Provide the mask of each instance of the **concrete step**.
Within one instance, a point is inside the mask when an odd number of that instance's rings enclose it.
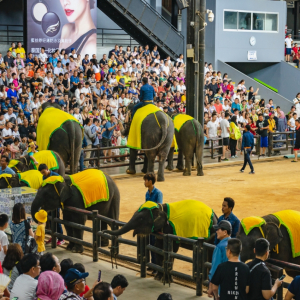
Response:
[[[288,64],[295,67],[296,69],[297,67],[296,63],[290,62],[288,62]]]

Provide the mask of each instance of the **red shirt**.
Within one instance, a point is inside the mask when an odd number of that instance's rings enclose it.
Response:
[[[223,108],[222,104],[220,102],[219,106],[218,104],[214,104],[216,110],[218,114],[221,113],[221,112]]]
[[[253,123],[249,126],[252,128],[256,128],[256,127],[255,123]],[[250,134],[251,132],[254,136],[256,133],[256,132],[252,130],[250,130]]]
[[[84,295],[91,289],[87,286],[89,285],[85,285],[85,289],[83,293],[80,294],[80,297],[84,297],[82,296]]]

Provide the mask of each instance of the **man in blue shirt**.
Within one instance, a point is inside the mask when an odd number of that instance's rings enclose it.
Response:
[[[241,108],[240,107],[239,99],[237,98],[236,97],[233,104],[232,102],[231,111],[233,114],[236,109],[237,109],[239,112]]]
[[[232,227],[230,223],[230,222],[223,220],[218,224],[213,226],[216,231],[216,235],[218,240],[220,240],[220,242],[219,242],[214,250],[212,260],[212,266],[209,273],[209,282],[212,278],[218,266],[222,263],[228,261],[227,255],[226,254],[226,250],[228,242],[229,239],[232,231]],[[213,296],[212,283],[210,281],[209,285],[209,288],[207,292],[209,297]]]
[[[145,188],[148,188],[145,199],[146,201],[150,201],[154,202],[158,204],[163,204],[163,195],[161,191],[157,189],[154,185],[156,181],[156,177],[154,173],[148,173],[143,176]],[[156,258],[155,253],[151,251],[151,262],[156,265]],[[155,236],[151,235],[150,236],[150,245],[154,246],[155,244]],[[154,269],[152,275],[156,274],[156,272]],[[153,270],[149,268],[148,268],[148,270]]]
[[[40,164],[38,169],[41,173],[43,176],[43,180],[47,179],[48,177],[55,176],[59,176],[59,174],[55,172],[54,172],[51,170],[49,170],[46,164]]]
[[[113,114],[111,114],[111,120],[106,122],[105,126],[104,127],[105,130],[102,135],[102,147],[112,147],[112,140],[111,140],[114,130],[115,129],[117,125],[117,121],[115,115]],[[107,152],[108,151],[108,156],[111,156],[111,150],[104,150],[103,151],[105,157]],[[107,164],[106,158],[103,163],[106,164]],[[112,162],[112,160],[109,161]]]
[[[148,79],[147,77],[143,77],[142,82],[143,85],[140,90],[140,97],[139,95],[140,102],[133,107],[132,112],[132,118],[137,110],[142,107],[149,104],[153,104],[153,100],[155,96],[155,92],[154,88],[150,85],[148,83]]]
[[[1,159],[0,175],[5,174],[9,174],[14,175],[15,173],[12,169],[8,167],[9,162],[9,158],[5,156],[4,155]]]
[[[221,221],[225,220],[229,222],[230,222],[232,228],[231,232],[231,236],[232,238],[236,238],[237,233],[239,229],[240,224],[240,220],[232,213],[232,211],[235,205],[235,201],[231,198],[229,197],[225,197],[223,202],[222,205],[222,211],[223,215],[219,217],[218,221],[218,225]],[[215,237],[215,243],[216,245],[220,242],[217,237],[217,234]]]
[[[244,149],[244,163],[242,169],[239,171],[243,173],[245,168],[248,162],[251,172],[248,174],[255,174],[253,166],[251,162],[250,156],[253,148],[254,146],[254,138],[250,131],[251,128],[250,125],[246,125],[244,129],[243,137],[242,142],[241,155]]]

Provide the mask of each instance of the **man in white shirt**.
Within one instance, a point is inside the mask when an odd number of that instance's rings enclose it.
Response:
[[[8,111],[4,116],[5,120],[8,121],[11,119],[9,118],[15,118],[16,120],[16,116],[13,112],[13,108],[11,106],[10,108],[9,106]]]
[[[13,299],[15,298],[19,300],[27,300],[36,298],[36,291],[38,282],[35,278],[40,274],[40,263],[37,255],[31,253],[25,255],[20,262],[23,274],[18,277],[17,278],[14,284],[10,294],[10,298]]]
[[[183,58],[183,54],[180,54],[178,59],[177,57],[177,61],[183,63],[184,63]]]
[[[186,91],[186,86],[184,84],[183,80],[180,80],[179,83],[179,85],[177,85],[177,91],[180,91],[180,94],[184,94],[185,89]]]
[[[109,103],[110,106],[113,114],[117,117],[116,118],[118,117],[118,100],[117,98],[113,99],[115,98],[110,98]]]
[[[51,76],[51,72],[49,71],[48,70],[47,75],[44,79],[43,82],[43,88],[48,87],[50,92],[54,91],[54,87],[55,89],[53,82],[53,80]]]
[[[57,65],[54,69],[54,73],[56,77],[57,76],[58,77],[60,73],[64,74],[63,68],[61,66],[61,62],[59,61],[58,60]]]
[[[170,69],[168,65],[168,61],[166,60],[165,59],[164,65],[162,69],[163,72],[166,77],[168,78],[170,73]]]
[[[291,53],[292,43],[293,41],[291,37],[293,35],[289,34],[285,39],[286,53],[286,62],[290,62],[290,57]]]
[[[225,111],[230,111],[230,106],[228,104],[228,99],[225,99],[224,102],[223,106],[222,104],[223,110],[224,111],[227,112]]]
[[[220,127],[219,126],[219,122],[217,120],[217,114],[215,113],[212,114],[212,118],[207,124],[207,129],[206,134],[207,132],[207,138],[210,139],[214,139],[218,137],[217,131]],[[213,142],[214,144],[214,146],[216,146],[218,145],[218,141],[210,141],[210,143]]]
[[[46,53],[45,54],[45,49],[43,46],[41,49],[41,52],[38,57],[39,61],[44,64],[46,63],[48,57]]]
[[[230,127],[228,119],[229,121],[230,116],[229,112],[226,112],[225,114],[225,118],[220,122],[221,132],[221,136],[223,140],[223,148],[221,160],[225,161],[229,161],[228,160],[225,156],[226,151],[228,150],[229,143],[229,139]]]

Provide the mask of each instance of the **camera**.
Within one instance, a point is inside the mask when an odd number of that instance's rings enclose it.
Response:
[[[211,10],[207,10],[208,16],[208,20],[209,22],[213,22],[214,20],[214,15],[212,11]]]

